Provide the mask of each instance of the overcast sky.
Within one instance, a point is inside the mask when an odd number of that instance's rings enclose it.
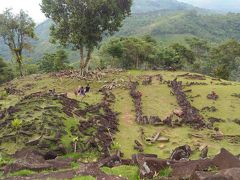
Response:
[[[28,12],[29,15],[38,23],[39,23],[45,20],[45,17],[41,12],[39,4],[41,3],[41,0],[0,0],[0,13],[6,8],[12,8],[14,12],[19,12],[20,9],[22,9]],[[236,10],[240,11],[240,0],[178,0],[180,1],[192,4],[196,6],[205,8],[221,10]]]
[[[21,9],[22,9],[28,12],[29,15],[33,18],[35,22],[39,23],[45,20],[45,17],[43,13],[41,12],[39,4],[41,3],[41,0],[0,0],[0,14],[4,9],[8,8],[12,8],[14,13],[20,12],[18,11]]]
[[[222,10],[235,11],[240,10],[240,0],[178,0],[180,1],[195,5],[195,6],[205,8],[220,10]]]

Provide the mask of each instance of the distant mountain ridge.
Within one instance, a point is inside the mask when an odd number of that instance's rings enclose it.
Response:
[[[123,26],[114,36],[122,36],[141,35],[150,34],[159,41],[174,42],[182,42],[185,38],[190,36],[208,39],[214,41],[219,41],[231,38],[240,39],[240,14],[216,14],[207,10],[198,8],[188,4],[179,2],[175,0],[135,0],[132,9],[132,15],[124,21]],[[49,37],[51,21],[47,20],[37,26],[35,31],[38,37],[38,40],[33,42],[34,51],[30,53],[24,55],[31,58],[35,61],[41,58],[44,54],[53,52],[57,49],[57,45],[54,45],[49,42]],[[1,56],[8,60],[12,59],[7,47],[0,42],[0,56]],[[70,61],[74,62],[79,59],[79,53],[67,49]]]
[[[197,9],[197,8],[193,6],[186,3],[180,2],[176,0],[135,0],[133,4],[132,11],[134,13],[145,13],[154,11],[165,10],[188,10]]]

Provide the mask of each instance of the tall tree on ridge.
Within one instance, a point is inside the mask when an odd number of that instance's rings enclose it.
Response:
[[[83,76],[86,71],[88,71],[88,67],[90,62],[92,53],[94,49],[101,41],[104,36],[113,34],[116,31],[121,27],[122,21],[130,14],[131,10],[132,0],[42,0],[41,8],[43,13],[45,13],[46,17],[50,18],[55,22],[51,28],[51,34],[53,42],[57,41],[62,45],[66,46],[69,45],[80,52],[80,70]],[[84,59],[84,51],[87,55]]]
[[[29,42],[30,39],[33,38],[32,39],[36,37],[34,31],[35,24],[31,18],[30,19],[29,15],[22,10],[20,10],[20,13],[16,15],[13,14],[10,9],[6,9],[3,14],[0,14],[0,38],[2,38],[4,42],[9,48],[14,56],[16,57],[16,61],[19,67],[19,70],[20,76],[23,76],[22,67],[23,59],[22,55],[23,49],[31,50],[31,45]]]

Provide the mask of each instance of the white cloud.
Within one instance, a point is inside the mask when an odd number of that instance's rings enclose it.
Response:
[[[39,4],[41,3],[41,0],[0,0],[0,13],[1,13],[7,8],[12,8],[14,13],[17,13],[22,9],[28,13],[34,20],[37,23],[39,23],[45,20],[46,19],[44,15],[41,11]]]
[[[184,2],[189,3],[198,7],[213,9],[220,10],[226,10],[230,11],[235,10],[239,10],[240,8],[240,0],[178,0]]]

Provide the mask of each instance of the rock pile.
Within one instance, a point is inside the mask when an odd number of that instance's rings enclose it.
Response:
[[[205,83],[201,82],[202,83],[196,82],[187,82],[184,86],[188,87],[193,86],[200,85],[204,85],[205,86],[209,84]]]
[[[148,76],[143,80],[142,85],[146,85],[144,86],[148,85],[151,85],[152,83],[152,76]]]
[[[132,82],[130,85],[130,94],[133,99],[133,102],[135,106],[136,118],[136,122],[143,125],[145,124],[158,125],[162,124],[161,121],[161,120],[158,116],[154,116],[146,117],[148,116],[143,116],[142,107],[142,95],[140,91],[137,91],[137,86],[140,84],[137,82]]]
[[[52,73],[51,76],[61,78],[63,77],[68,78],[77,78],[79,79],[91,81],[92,80],[99,80],[106,76],[108,74],[117,74],[125,71],[121,69],[108,69],[100,70],[101,69],[97,70],[91,71],[87,73],[83,76],[82,75],[80,72],[81,71],[73,70],[67,70],[55,73]]]
[[[213,90],[212,93],[208,94],[207,97],[208,99],[215,100],[216,101],[219,97]]]
[[[124,81],[126,80],[123,79],[115,79],[113,80],[109,82],[108,82],[100,88],[100,91],[105,90],[111,90],[117,88],[123,88],[127,87],[128,83]]]
[[[24,95],[23,91],[20,90],[15,87],[16,86],[11,85],[7,87],[6,86],[5,90],[8,95]]]
[[[176,77],[183,77],[187,79],[198,80],[206,80],[206,77],[202,75],[194,74],[187,73],[185,74],[179,75]]]
[[[98,110],[103,109],[104,114],[100,114],[95,116],[84,122],[81,122],[79,126],[79,131],[85,135],[90,137],[85,143],[85,150],[90,149],[88,148],[94,147],[98,149],[99,151],[103,153],[103,156],[109,156],[110,151],[112,143],[113,143],[114,135],[118,130],[117,113],[113,112],[110,107],[113,102],[115,101],[115,97],[112,93],[105,91],[102,92],[104,96],[102,102],[92,107],[95,111],[100,111]],[[88,129],[93,127],[97,130],[95,134],[89,133]],[[88,108],[88,112],[90,109],[92,108]]]
[[[170,86],[171,87],[174,94],[177,98],[177,101],[182,110],[182,114],[181,119],[182,117],[182,123],[188,124],[197,128],[202,127],[206,126],[205,125],[203,118],[199,113],[199,111],[194,107],[193,107],[187,99],[186,95],[183,91],[182,82],[179,82],[175,80],[173,81],[171,81]]]
[[[14,156],[12,157],[16,158],[16,161],[15,162],[8,165],[7,165],[3,168],[4,174],[8,174],[9,173],[27,169],[29,170],[38,171],[54,169],[63,169],[70,168],[71,166],[71,160],[67,159],[56,159],[46,160],[44,159],[44,155],[42,154],[38,151],[32,149],[26,148],[27,149],[23,149],[20,151],[16,152]]]
[[[142,124],[144,124],[143,119],[142,104],[141,100],[142,96],[141,92],[139,91],[137,91],[137,86],[140,84],[137,82],[132,82],[130,85],[130,94],[133,99],[134,105],[135,105],[136,119],[137,123]]]

